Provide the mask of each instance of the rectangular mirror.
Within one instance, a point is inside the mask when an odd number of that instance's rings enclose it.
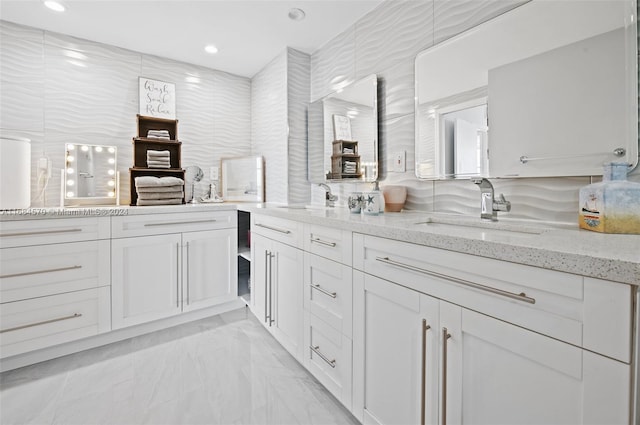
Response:
[[[262,156],[249,156],[247,157],[225,158],[221,159],[221,168],[222,172],[221,183],[221,193],[224,201],[247,202],[264,202],[264,195],[265,191],[264,180],[264,160]]]
[[[601,175],[603,162],[624,161],[636,166],[638,161],[637,58],[636,2],[631,0],[603,0],[547,1],[533,0],[419,54],[415,62],[416,89],[416,176],[423,179],[467,178],[472,176],[495,177],[533,177]]]
[[[65,154],[65,164],[64,193],[65,205],[71,206],[78,205],[115,205],[118,191],[117,182],[117,150],[115,146],[79,144],[67,144]]]
[[[349,181],[375,181],[378,177],[378,136],[377,101],[377,77],[374,73],[310,104],[308,110],[308,159],[309,181],[313,183]]]

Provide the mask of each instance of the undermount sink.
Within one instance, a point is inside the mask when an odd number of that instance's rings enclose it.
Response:
[[[545,233],[548,229],[532,227],[513,223],[507,223],[483,221],[475,221],[467,219],[446,218],[429,218],[425,221],[415,223],[415,225],[436,229],[445,229],[450,230],[457,229],[462,230],[471,228],[482,231],[488,231],[492,234],[514,235],[523,236],[533,236]]]

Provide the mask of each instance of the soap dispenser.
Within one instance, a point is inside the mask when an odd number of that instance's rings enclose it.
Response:
[[[627,181],[628,164],[621,162],[605,163],[602,182],[591,184],[579,189],[579,228],[605,233],[632,234],[640,234],[640,183],[636,183]]]
[[[379,184],[376,180],[373,191],[363,193],[363,201],[362,210],[363,214],[370,215],[378,215],[384,213],[385,203],[384,197],[382,193],[379,188]]]

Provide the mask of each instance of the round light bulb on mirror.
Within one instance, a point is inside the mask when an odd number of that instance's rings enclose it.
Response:
[[[103,148],[100,146],[96,146],[95,148],[95,152],[98,152],[99,153],[103,151]]]
[[[109,164],[113,164],[115,163],[115,159],[113,158],[109,158],[108,161]]]
[[[81,149],[84,153],[85,152],[89,150],[89,147],[85,145],[81,147]]]
[[[67,180],[67,186],[73,186],[75,184],[74,180]]]
[[[108,150],[109,153],[113,153],[115,152],[115,148],[111,147],[109,147]]]
[[[75,149],[75,145],[71,144],[68,144],[67,147],[67,149],[71,151]]]
[[[66,194],[66,196],[70,198],[70,197],[74,197],[75,195],[75,193],[71,191],[68,191]]]
[[[108,197],[113,197],[115,196],[115,192],[114,191],[110,191],[109,193],[108,191]]]
[[[70,155],[68,155],[67,158],[67,162],[73,162],[75,160],[74,156]]]
[[[108,170],[108,175],[109,175],[111,176],[115,174],[115,171],[113,169],[109,169],[111,170]]]
[[[68,173],[66,174],[72,174],[76,171],[72,168],[67,168],[66,172]]]
[[[108,186],[112,187],[115,186],[115,182],[112,180],[111,180],[108,182]]]

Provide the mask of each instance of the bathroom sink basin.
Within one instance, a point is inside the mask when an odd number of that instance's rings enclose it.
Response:
[[[446,218],[429,218],[425,221],[413,223],[418,226],[425,226],[429,228],[451,231],[468,231],[474,229],[491,234],[498,234],[514,236],[533,236],[545,233],[548,229],[529,226],[513,223],[492,222],[466,219]]]

